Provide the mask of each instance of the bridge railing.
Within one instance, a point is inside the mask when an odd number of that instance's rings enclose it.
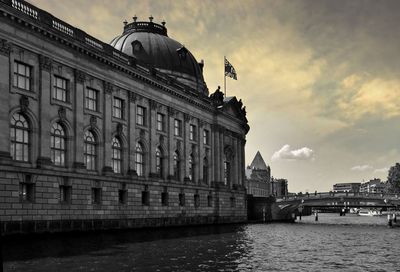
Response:
[[[396,194],[377,193],[357,192],[335,192],[332,191],[328,192],[320,192],[312,193],[296,194],[285,196],[281,198],[277,198],[277,202],[291,200],[314,199],[328,198],[337,197],[358,197],[368,199],[389,199],[387,200],[394,199],[399,199],[400,195]]]

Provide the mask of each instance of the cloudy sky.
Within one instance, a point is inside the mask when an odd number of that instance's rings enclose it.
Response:
[[[122,0],[73,0],[65,1],[43,0],[28,1],[105,42],[109,41],[122,32],[123,20],[132,21],[132,16],[137,15],[140,20],[147,20],[150,15],[154,16],[156,22],[166,21],[170,37],[180,41],[194,54],[198,61],[205,59],[205,78],[211,92],[223,84],[223,58],[225,54],[237,71],[238,81],[227,79],[228,94],[242,99],[246,106],[251,129],[247,137],[246,158],[249,165],[258,149],[272,169],[272,175],[289,179],[289,191],[326,191],[332,189],[332,184],[342,182],[358,182],[376,177],[386,179],[388,167],[400,160],[400,30],[400,1],[351,0],[347,1],[313,0],[286,1],[282,0],[259,1],[245,0],[193,0],[138,1]]]

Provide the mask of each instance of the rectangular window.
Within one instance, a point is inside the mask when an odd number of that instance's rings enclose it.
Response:
[[[61,185],[59,186],[60,194],[60,203],[71,203],[71,194],[72,188],[71,186]]]
[[[168,206],[168,192],[162,192],[161,195],[161,202],[162,206]]]
[[[209,131],[205,129],[203,131],[203,144],[205,145],[209,145],[210,141],[209,140]]]
[[[92,189],[92,204],[100,205],[101,204],[102,194],[102,189],[100,188],[95,187],[93,188]]]
[[[146,124],[146,108],[145,108],[141,106],[137,106],[136,123],[139,125],[145,126]]]
[[[191,124],[189,128],[190,128],[189,133],[189,139],[192,141],[196,141],[196,126]]]
[[[201,207],[200,206],[200,196],[199,194],[195,194],[194,197],[194,204],[195,208]]]
[[[20,183],[20,201],[23,202],[34,202],[35,198],[34,199],[35,191],[35,185],[34,183],[30,183],[22,182],[24,183]]]
[[[174,135],[177,136],[182,136],[182,121],[177,119],[175,119],[174,122]]]
[[[142,205],[147,206],[149,206],[150,202],[150,195],[149,191],[142,191]]]
[[[68,102],[69,98],[68,97],[68,82],[67,80],[63,78],[58,76],[54,76],[54,85],[52,95],[53,93],[52,97],[53,99],[65,102]]]
[[[97,111],[98,107],[98,91],[90,88],[87,88],[86,91],[86,95],[85,99],[86,103],[86,109],[92,110],[93,111]]]
[[[114,97],[113,102],[113,117],[120,119],[124,119],[124,100],[120,99],[121,98]]]
[[[14,70],[13,85],[18,88],[29,91],[31,90],[32,83],[31,80],[31,74],[32,70],[31,66],[18,62],[14,62]]]
[[[118,192],[118,196],[119,204],[126,204],[127,202],[127,190],[125,189],[120,189]]]
[[[160,131],[165,131],[165,118],[164,114],[158,113],[157,114],[157,130]]]
[[[180,193],[179,196],[179,206],[185,206],[185,194],[184,193]]]

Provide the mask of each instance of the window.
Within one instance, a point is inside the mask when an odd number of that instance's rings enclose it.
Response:
[[[114,172],[117,173],[121,173],[122,157],[122,149],[120,141],[115,137],[112,140],[112,167]]]
[[[174,122],[174,135],[177,136],[182,136],[182,121],[177,119],[175,119]]]
[[[102,189],[98,187],[93,187],[92,190],[92,204],[100,205],[102,200]]]
[[[71,195],[72,187],[70,186],[65,185],[61,185],[59,186],[60,196],[60,203],[66,203],[64,204],[71,203]]]
[[[14,79],[13,85],[18,88],[29,91],[31,90],[31,67],[28,65],[18,62],[14,62],[14,76],[13,81]]]
[[[118,200],[119,204],[126,204],[127,202],[127,194],[126,185],[124,182],[121,189],[119,189],[118,194]]]
[[[157,113],[157,130],[160,131],[165,131],[165,116],[163,114],[159,113]]]
[[[212,207],[213,205],[213,200],[211,192],[210,192],[208,196],[207,197],[207,201],[208,207]]]
[[[168,202],[169,198],[168,200],[169,196],[166,188],[164,188],[164,192],[161,193],[161,202],[162,206],[168,206],[169,203]]]
[[[190,180],[194,180],[194,168],[193,157],[192,153],[189,157],[189,162],[188,160],[189,166],[189,178]]]
[[[19,193],[21,202],[34,202],[35,190],[35,184],[31,182],[31,175],[26,175],[25,177],[25,181],[20,183]]]
[[[68,84],[67,80],[58,76],[55,76],[54,79],[54,84],[52,96],[53,99],[65,102],[68,102]]]
[[[158,147],[157,146],[156,153],[156,173],[160,176],[158,177],[162,177],[163,175],[163,161],[161,149]]]
[[[182,191],[179,195],[179,206],[185,206],[185,195]]]
[[[87,88],[86,91],[86,99],[85,97],[86,105],[86,109],[92,110],[93,111],[97,111],[98,105],[98,91],[90,88]]]
[[[96,150],[96,139],[94,135],[91,131],[87,130],[84,135],[84,157],[86,165],[86,169],[91,170],[96,170],[96,159],[97,155]]]
[[[201,207],[200,206],[200,196],[197,192],[195,195],[194,193],[194,204],[195,208]]]
[[[65,141],[66,143],[66,137],[65,132],[62,126],[58,123],[54,123],[51,128],[51,159],[54,164],[58,166],[65,166],[66,148]]]
[[[141,106],[137,106],[137,112],[136,119],[136,123],[139,125],[145,126],[146,124],[146,108],[145,108]]]
[[[193,141],[196,141],[196,126],[194,125],[190,125],[189,135],[189,139]]]
[[[14,113],[11,119],[10,128],[10,142],[11,146],[10,147],[11,155],[14,160],[21,161],[25,161],[25,162],[29,161],[29,125],[27,121],[23,115],[19,113]]]
[[[137,142],[136,147],[135,161],[136,167],[136,171],[138,176],[143,176],[144,174],[144,155],[142,146],[139,142],[138,144]]]
[[[207,130],[203,130],[203,144],[205,145],[209,145],[210,141],[209,143],[209,131]]]
[[[121,119],[125,118],[124,117],[124,101],[122,99],[115,97],[114,96],[113,103],[113,117]]]
[[[148,190],[148,186],[146,185],[144,189],[144,191],[142,191],[142,205],[147,206],[151,205],[150,204],[150,192]]]
[[[176,152],[178,151],[174,152],[173,159],[173,169],[174,177],[176,180],[180,180],[180,160],[178,152]]]
[[[207,184],[208,184],[208,177],[209,173],[208,168],[208,162],[207,158],[204,158],[203,163],[203,182]]]

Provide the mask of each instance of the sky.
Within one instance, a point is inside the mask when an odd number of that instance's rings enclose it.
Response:
[[[400,30],[400,1],[394,0],[318,0],[259,0],[201,0],[134,1],[130,0],[72,0],[66,1],[44,0],[28,0],[33,4],[106,43],[122,32],[124,19],[131,23],[134,14],[146,22],[151,14],[155,23],[165,20],[169,36],[186,46],[199,62],[202,58],[205,62],[204,76],[210,92],[214,92],[218,85],[223,86],[224,76],[223,59],[225,55],[237,72],[238,80],[227,79],[227,96],[236,96],[244,102],[250,127],[246,145],[246,164],[250,164],[257,151],[260,151],[265,161],[271,168],[273,177],[288,179],[289,192],[299,192],[330,191],[334,183],[349,182],[362,182],[376,177],[386,181],[388,168],[400,160]]]

